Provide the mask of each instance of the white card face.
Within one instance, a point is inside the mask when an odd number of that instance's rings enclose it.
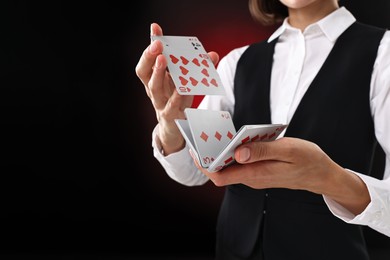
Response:
[[[164,45],[163,54],[168,62],[168,68],[177,90],[180,95],[225,95],[225,91],[219,76],[213,63],[209,57],[203,46],[197,37],[177,36],[151,36],[152,40],[160,40]]]
[[[220,170],[235,162],[234,156],[234,152],[236,148],[240,145],[248,142],[257,141],[271,141],[276,139],[280,134],[288,125],[282,125],[273,124],[269,125],[248,125],[244,126],[238,131],[236,135],[231,142],[227,145],[216,159],[209,165],[208,172],[215,172]]]
[[[175,122],[179,129],[181,133],[190,147],[191,149],[195,150],[195,147],[193,139],[189,125],[187,120],[179,119],[175,119]]]
[[[200,109],[188,108],[185,111],[190,129],[193,137],[194,143],[198,153],[202,167],[207,168],[215,159],[222,150],[230,141],[236,133],[236,131],[232,121],[230,113],[226,111],[216,111]]]
[[[197,152],[192,135],[191,131],[189,127],[188,121],[186,120],[179,119],[175,119],[175,122],[184,138],[186,142],[197,158],[198,162],[200,162],[199,154]]]

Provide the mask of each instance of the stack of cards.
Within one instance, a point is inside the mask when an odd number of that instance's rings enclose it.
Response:
[[[203,46],[197,37],[175,36],[151,36],[152,40],[160,40],[163,44],[163,54],[167,59],[169,72],[179,94],[184,95],[224,95],[225,92],[219,76],[213,63]]]
[[[186,120],[174,120],[190,148],[197,157],[199,163],[202,167],[207,168],[209,172],[215,172],[220,170],[235,162],[234,155],[235,148],[244,143],[255,141],[268,141],[275,140],[287,126],[283,124],[271,124],[249,125],[244,125],[236,132],[230,113],[227,111],[216,111],[200,109],[185,108]]]
[[[197,157],[200,165],[212,173],[220,170],[235,162],[234,155],[234,151],[237,146],[246,142],[257,141],[266,141],[275,140],[288,125],[278,124],[254,125],[244,125],[236,132],[230,113],[227,111],[215,111],[191,108],[185,108],[186,120],[182,120],[176,119],[175,121],[185,140]],[[163,54],[166,58],[168,63],[168,70],[179,94],[184,95],[225,95],[225,91],[218,73],[210,57],[197,37],[177,36],[151,36],[152,40],[158,40],[162,42],[163,46]]]

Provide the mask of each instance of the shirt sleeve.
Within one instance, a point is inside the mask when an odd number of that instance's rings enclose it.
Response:
[[[368,188],[371,199],[371,201],[364,211],[358,215],[355,215],[333,200],[324,196],[324,199],[328,206],[331,212],[336,216],[348,223],[353,224],[357,224],[364,225],[368,226],[377,231],[385,235],[390,237],[390,179],[383,180],[379,180],[369,176],[355,172],[351,171],[360,177],[364,181]]]
[[[390,52],[390,34],[388,30],[384,36],[379,47],[377,57],[372,76],[370,93],[372,114],[375,127],[375,134],[378,141],[385,153],[385,167],[383,179],[378,179],[359,173],[351,171],[360,177],[365,183],[368,189],[371,199],[371,201],[364,211],[358,215],[353,214],[336,202],[324,196],[325,201],[333,214],[345,221],[352,224],[357,224],[366,225],[381,233],[390,237],[390,119]]]
[[[177,182],[187,186],[193,186],[202,185],[208,181],[208,177],[202,173],[197,169],[189,152],[189,148],[187,145],[180,151],[165,156],[161,147],[161,143],[157,134],[159,125],[156,125],[152,133],[152,139],[153,155],[159,162],[166,172],[168,176]]]

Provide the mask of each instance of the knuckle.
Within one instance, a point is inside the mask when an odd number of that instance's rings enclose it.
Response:
[[[211,179],[215,186],[220,187],[226,186],[225,185],[225,184],[222,178],[220,178],[217,176]]]
[[[137,76],[139,76],[141,72],[140,66],[141,68],[140,61],[136,64],[135,68],[135,72]]]
[[[140,63],[138,63],[135,68],[135,72],[138,78],[142,79],[141,80],[145,78],[146,76],[146,74]]]
[[[288,158],[291,160],[296,160],[299,158],[301,159],[307,157],[311,157],[319,155],[319,151],[321,151],[321,148],[316,144],[312,142],[306,140],[294,138],[286,138],[284,145],[286,158]]]
[[[148,58],[147,57],[147,52],[145,49],[144,51],[136,66],[135,67],[135,72],[137,76],[141,79],[145,78],[148,74],[148,72],[146,70],[146,66]]]
[[[259,142],[255,142],[252,144],[254,144],[252,148],[251,149],[251,153],[253,156],[253,158],[267,158],[267,154],[268,154],[266,146],[263,143]]]
[[[298,150],[298,146],[296,142],[291,138],[285,138],[287,137],[281,139],[281,140],[283,143],[283,147],[286,149],[284,149],[287,155],[290,156],[294,155],[297,151]]]
[[[163,110],[159,112],[157,117],[158,117],[159,120],[163,119],[167,119],[168,118],[170,114],[165,110]]]

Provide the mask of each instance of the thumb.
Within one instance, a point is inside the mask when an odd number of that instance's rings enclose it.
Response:
[[[288,155],[291,147],[290,141],[286,138],[281,138],[274,141],[264,142],[258,141],[260,142],[253,142],[241,145],[235,151],[235,158],[237,162],[242,163],[250,163],[258,161],[273,160],[280,160],[286,161]]]
[[[160,36],[164,34],[163,33],[161,26],[157,23],[151,23],[150,28],[150,35],[156,35]]]
[[[219,61],[219,56],[217,52],[212,51],[208,53],[208,54],[214,65],[215,67]]]

